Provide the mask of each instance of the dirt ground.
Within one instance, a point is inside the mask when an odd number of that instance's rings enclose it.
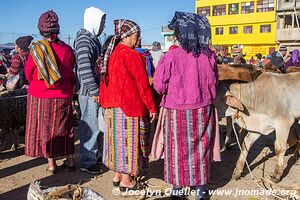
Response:
[[[24,156],[24,144],[19,150],[13,151],[8,150],[0,153],[0,200],[22,200],[26,199],[28,188],[30,183],[36,180],[40,180],[42,185],[47,187],[58,186],[62,186],[68,184],[76,184],[80,183],[84,186],[92,189],[100,194],[107,200],[138,199],[140,196],[120,195],[115,195],[112,193],[117,191],[112,187],[112,172],[108,171],[98,176],[91,176],[86,173],[82,173],[79,169],[75,172],[66,172],[62,171],[52,176],[48,175],[45,170],[47,166],[46,159],[40,158],[31,158]],[[222,153],[222,162],[212,164],[211,177],[208,187],[211,190],[223,191],[228,190],[233,192],[229,195],[221,194],[222,193],[212,195],[210,199],[215,200],[229,200],[234,199],[243,200],[249,199],[253,200],[260,199],[275,199],[274,197],[265,195],[250,194],[251,190],[255,190],[259,189],[252,180],[252,178],[245,167],[242,178],[237,181],[230,179],[237,159],[239,155],[239,150],[236,144],[229,150]],[[261,137],[253,146],[249,154],[248,160],[251,165],[255,179],[259,179],[263,177],[267,177],[272,174],[276,163],[276,159],[273,148],[274,134],[273,135]],[[292,150],[288,151],[285,157],[286,166],[282,180],[279,184],[275,185],[275,189],[278,186],[286,188],[298,188],[300,191],[300,161],[295,163],[290,160]],[[151,162],[147,173],[144,180],[147,180],[152,187],[150,189],[155,192],[159,189],[171,188],[163,180],[163,160],[155,162]],[[78,166],[79,158],[79,141],[76,141],[76,149],[75,158]],[[164,196],[153,196],[148,199],[169,199],[166,195]],[[62,164],[63,159],[59,159],[58,165]],[[188,199],[194,199],[191,195]],[[21,136],[21,143],[24,139]],[[265,155],[267,151],[269,155]]]

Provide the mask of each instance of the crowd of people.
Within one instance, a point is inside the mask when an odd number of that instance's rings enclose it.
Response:
[[[38,41],[30,42],[34,39],[30,36],[19,37],[16,41],[16,53],[10,60],[5,53],[2,60],[6,59],[3,72],[3,87],[9,90],[28,86],[26,131],[25,136],[25,155],[32,157],[43,157],[48,159],[47,173],[55,174],[60,166],[69,172],[77,169],[74,157],[74,136],[72,102],[73,94],[78,95],[81,116],[79,125],[80,153],[79,167],[81,171],[97,175],[104,171],[104,166],[113,171],[112,184],[122,191],[143,189],[143,184],[135,179],[145,171],[150,154],[163,155],[153,151],[162,149],[153,147],[156,143],[151,144],[150,137],[151,132],[162,139],[164,155],[164,180],[173,186],[173,199],[181,199],[179,192],[183,187],[188,186],[198,191],[196,199],[203,199],[207,196],[205,186],[209,180],[211,161],[220,161],[220,153],[218,141],[218,122],[215,108],[212,103],[216,95],[216,86],[218,79],[217,63],[247,63],[243,58],[241,45],[234,46],[232,54],[227,51],[222,55],[215,52],[210,45],[211,37],[211,28],[207,18],[192,13],[176,12],[169,25],[179,44],[171,46],[169,51],[164,53],[159,42],[154,42],[151,51],[141,48],[141,28],[136,22],[126,19],[114,19],[114,32],[102,45],[98,38],[103,31],[106,23],[106,13],[98,8],[90,7],[85,10],[83,27],[78,31],[74,44],[73,49],[59,38],[60,29],[59,18],[53,10],[43,13],[38,19],[38,30],[43,38]],[[284,53],[282,46],[279,51],[265,58],[281,66]],[[284,61],[284,66],[299,65],[299,51],[294,50],[288,60]],[[262,55],[257,53],[257,60],[251,59],[249,63],[255,63],[259,66],[264,64]],[[67,157],[62,165],[57,166],[56,161],[57,157]],[[155,129],[158,116],[160,121]]]
[[[243,45],[234,45],[233,47],[232,45],[231,53],[229,53],[228,48],[227,48],[220,50],[215,50],[216,54],[216,60],[218,64],[249,64],[254,65],[260,68],[263,68],[269,63],[273,64],[280,72],[285,73],[286,73],[289,67],[293,66],[298,67],[300,66],[299,55],[299,50],[295,49],[287,54],[288,50],[286,46],[282,45],[280,47],[278,51],[273,52],[270,54],[264,56],[260,53],[255,54],[255,58],[252,56],[248,61],[243,58],[247,55],[242,53],[242,49],[243,51]]]
[[[7,90],[12,90],[19,89],[28,84],[27,80],[25,77],[25,73],[24,71],[25,67],[29,54],[29,47],[33,38],[32,36],[23,36],[18,38],[15,42],[15,48],[13,56],[11,56],[9,51],[5,49],[0,55],[0,91]]]

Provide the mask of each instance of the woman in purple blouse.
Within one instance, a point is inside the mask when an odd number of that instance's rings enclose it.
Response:
[[[165,54],[159,62],[154,75],[154,87],[158,93],[163,95],[161,105],[166,111],[163,130],[164,134],[164,178],[166,182],[173,185],[173,199],[180,199],[179,191],[185,186],[189,186],[195,188],[198,192],[196,199],[201,199],[205,197],[205,184],[209,181],[210,168],[210,164],[212,160],[220,161],[220,152],[214,152],[215,146],[215,139],[218,133],[218,122],[216,118],[216,111],[212,104],[216,94],[216,86],[218,79],[217,68],[213,53],[209,47],[209,42],[211,38],[211,28],[207,18],[191,13],[176,12],[174,17],[169,26],[174,32],[176,38],[180,43],[179,47],[171,50]]]

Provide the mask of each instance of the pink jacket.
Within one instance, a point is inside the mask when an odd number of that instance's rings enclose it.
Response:
[[[174,109],[197,109],[212,104],[213,101],[216,95],[216,86],[218,78],[217,67],[213,54],[210,57],[206,55],[202,54],[197,58],[192,55],[192,53],[188,53],[181,47],[171,50],[164,55],[157,66],[154,76],[154,87],[157,92],[163,96],[161,103],[162,107]]]
[[[61,41],[60,43],[50,43],[53,50],[61,77],[58,81],[48,88],[44,80],[38,80],[38,69],[33,59],[31,53],[28,59],[25,69],[25,74],[28,81],[30,85],[28,89],[28,93],[33,96],[39,98],[71,98],[73,94],[73,88],[75,81],[74,73],[73,70],[75,59],[72,49],[70,46]]]

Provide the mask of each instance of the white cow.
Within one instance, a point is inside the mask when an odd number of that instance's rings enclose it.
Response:
[[[298,124],[292,127],[292,125],[300,119],[300,73],[283,74],[265,73],[258,78],[255,82],[239,84],[231,84],[226,87],[222,84],[218,86],[217,96],[214,104],[218,110],[219,117],[232,116],[239,110],[240,117],[237,121],[239,126],[245,128],[248,132],[244,140],[242,147],[242,151],[237,162],[233,175],[234,180],[240,178],[245,162],[243,154],[247,157],[248,151],[256,140],[262,135],[267,135],[275,131],[276,133],[275,150],[278,160],[274,173],[272,177],[274,182],[279,182],[283,172],[284,166],[283,158],[287,148],[288,137],[290,129],[295,131],[299,135],[293,136],[295,140],[289,140],[289,147],[298,143],[298,151],[300,144],[299,128]]]

